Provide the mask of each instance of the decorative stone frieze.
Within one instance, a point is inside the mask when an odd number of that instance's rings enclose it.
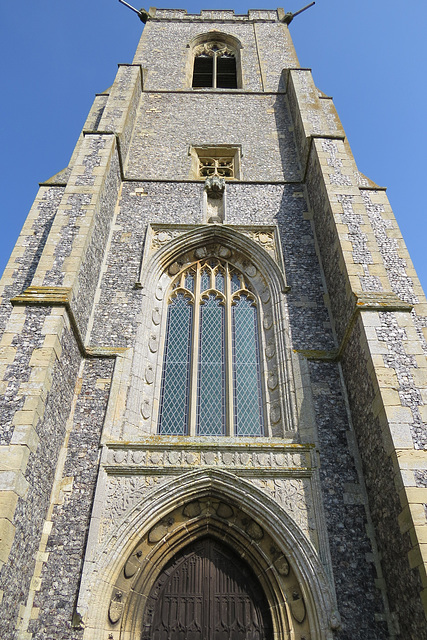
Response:
[[[277,439],[273,446],[245,438],[239,438],[240,442],[230,438],[185,438],[186,442],[182,442],[183,438],[171,436],[157,436],[158,445],[151,443],[128,445],[110,443],[102,456],[108,473],[121,473],[120,468],[125,466],[132,473],[150,471],[165,473],[167,469],[186,469],[196,466],[210,466],[222,468],[233,468],[233,471],[244,474],[251,471],[265,470],[272,474],[276,473],[301,474],[310,475],[315,464],[313,456],[313,446],[292,444],[285,445]],[[203,440],[212,440],[204,443]]]
[[[280,240],[277,226],[273,225],[268,226],[264,225],[248,226],[244,225],[232,225],[235,232],[243,234],[255,242],[273,258],[281,269],[283,269],[283,260],[280,245]],[[152,223],[149,227],[147,233],[147,239],[149,243],[149,255],[174,240],[185,234],[198,229],[198,225],[178,225],[174,224],[164,225]],[[216,177],[206,179],[205,188],[209,198],[215,198],[222,197],[225,187],[225,181]],[[196,249],[195,256],[197,260],[206,256],[200,253],[201,249]],[[227,251],[227,247],[220,245],[218,251]],[[247,265],[248,270],[253,272],[254,266]],[[252,275],[248,272],[251,277],[254,277],[255,273]]]

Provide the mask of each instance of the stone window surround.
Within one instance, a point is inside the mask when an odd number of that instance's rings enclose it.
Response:
[[[236,57],[234,49],[219,41],[213,40],[197,46],[194,50],[194,63],[192,89],[209,88],[224,88],[237,89],[237,80]],[[231,79],[236,82],[235,86],[224,87],[223,83],[225,79],[224,76],[224,64],[226,60],[233,61],[231,65],[234,71],[233,75],[230,68],[228,75],[232,74],[234,77]],[[199,67],[196,72],[197,62],[203,63],[204,61],[208,62],[210,60],[212,63],[211,69],[208,73],[206,70],[202,73]],[[210,84],[197,84],[196,77],[200,81],[200,75],[210,75]]]
[[[243,47],[240,41],[234,36],[218,31],[211,31],[213,32],[203,33],[196,36],[186,45],[189,50],[189,55],[187,63],[187,71],[186,75],[188,88],[196,92],[217,91],[230,92],[243,89],[243,79],[241,59],[241,50]],[[196,88],[192,87],[194,64],[195,57],[200,46],[205,45],[214,44],[214,43],[222,46],[226,45],[227,49],[233,52],[236,62],[237,87],[234,89],[210,87],[204,87]]]
[[[226,179],[227,181],[236,180],[242,180],[241,164],[242,150],[241,145],[233,145],[222,144],[218,145],[204,145],[190,146],[188,150],[188,154],[191,158],[190,178],[195,179],[205,180],[207,176],[202,174],[200,170],[202,166],[201,160],[210,158],[218,160],[221,159],[232,161],[232,169],[233,173],[232,177],[215,172],[213,175],[218,175],[218,177]]]

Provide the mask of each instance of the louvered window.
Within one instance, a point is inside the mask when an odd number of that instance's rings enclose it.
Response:
[[[219,42],[210,42],[199,45],[194,52],[194,66],[192,88],[226,88],[233,89],[237,88],[237,72],[235,52],[226,44]]]

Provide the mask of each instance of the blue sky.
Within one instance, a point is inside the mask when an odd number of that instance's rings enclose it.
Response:
[[[427,22],[427,0],[357,0],[317,0],[316,5],[296,18],[290,27],[301,65],[312,68],[315,81],[320,89],[333,97],[360,170],[380,185],[388,187],[388,195],[423,285],[427,290],[426,143],[427,62],[425,26]],[[3,92],[0,108],[3,150],[0,161],[1,201],[0,272],[5,265],[37,191],[38,183],[47,179],[66,166],[95,94],[112,85],[119,63],[131,62],[142,28],[138,17],[116,0],[48,0],[9,2],[4,0],[0,12],[0,46],[3,65]],[[184,8],[190,13],[214,7],[232,9],[237,13],[247,13],[248,8],[277,8],[263,1],[247,4],[220,2],[161,2],[161,7]],[[284,6],[286,11],[296,11],[310,0],[288,0]]]

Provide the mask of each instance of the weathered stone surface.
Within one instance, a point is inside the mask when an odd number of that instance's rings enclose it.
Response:
[[[193,17],[180,10],[151,10],[133,64],[120,66],[113,88],[96,99],[68,168],[42,187],[1,282],[0,390],[5,400],[0,409],[0,504],[3,516],[0,539],[1,637],[40,640],[93,640],[114,637],[129,620],[131,586],[177,542],[215,531],[259,556],[284,588],[289,624],[295,637],[315,636],[307,622],[318,614],[322,640],[330,627],[338,640],[427,639],[422,590],[426,586],[427,388],[427,305],[384,194],[358,172],[331,100],[318,93],[309,71],[300,69],[281,11],[250,11],[248,17],[214,9]],[[251,295],[258,296],[262,380],[268,438],[156,436],[169,288],[185,264],[208,257],[212,248],[249,280]],[[232,41],[240,69],[237,89],[191,89],[193,44],[213,29]],[[232,148],[239,163],[238,179],[226,180],[219,213],[208,222],[204,179],[195,179],[193,155],[200,148]],[[276,543],[284,529],[297,537],[293,548]],[[293,567],[300,562],[306,584],[298,584]],[[311,588],[326,596],[302,597]]]

